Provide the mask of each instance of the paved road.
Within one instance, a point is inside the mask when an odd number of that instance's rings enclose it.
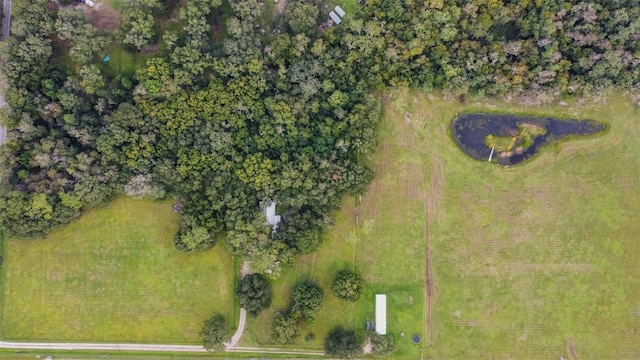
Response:
[[[9,34],[10,24],[10,20],[11,6],[12,0],[4,0],[4,7],[3,12],[4,16],[2,26],[2,41],[6,41],[7,38]]]
[[[7,130],[5,127],[1,126],[0,127],[0,145],[4,144],[6,138]],[[6,104],[2,95],[0,95],[0,107],[2,107],[6,106]]]

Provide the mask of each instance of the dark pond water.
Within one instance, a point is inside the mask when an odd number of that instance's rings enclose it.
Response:
[[[508,165],[520,163],[530,158],[546,145],[560,141],[572,135],[591,135],[604,131],[606,127],[604,124],[590,120],[564,120],[545,117],[535,117],[506,114],[476,113],[458,115],[451,123],[451,131],[453,139],[463,152],[475,159],[488,161],[492,150],[485,142],[488,135],[503,137],[513,136],[519,132],[519,125],[525,124],[542,127],[547,131],[543,135],[539,135],[533,139],[533,144],[525,149],[507,152],[494,151],[492,160],[502,165]]]

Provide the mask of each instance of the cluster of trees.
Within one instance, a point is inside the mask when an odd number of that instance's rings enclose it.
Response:
[[[359,77],[368,76],[371,86],[404,85],[427,88],[444,88],[459,94],[472,93],[495,95],[533,93],[537,92],[582,94],[610,88],[640,88],[640,8],[636,0],[531,1],[483,0],[418,0],[412,1],[390,0],[371,0],[359,13],[359,18],[347,22],[327,38],[341,44],[348,53],[348,62],[354,63]]]
[[[38,236],[58,225],[66,223],[78,215],[82,208],[98,206],[110,200],[118,189],[118,181],[123,176],[117,167],[104,164],[101,153],[97,150],[96,141],[102,129],[101,117],[107,114],[117,99],[102,88],[104,83],[100,72],[92,62],[105,42],[105,35],[93,27],[79,10],[65,10],[54,13],[46,0],[14,3],[11,32],[5,56],[7,60],[3,68],[4,79],[8,84],[6,99],[10,109],[4,113],[1,121],[11,129],[5,145],[1,150],[3,165],[0,187],[0,225],[9,233],[20,236]],[[65,65],[67,72],[60,65],[61,48],[66,46],[70,59]],[[81,36],[92,36],[85,39]]]
[[[300,334],[299,331],[299,318],[302,316],[307,323],[311,324],[315,323],[317,314],[324,304],[324,295],[322,289],[315,284],[308,282],[304,282],[296,285],[293,290],[292,294],[293,306],[286,312],[277,312],[272,323],[272,341],[279,344],[290,344],[294,342]]]
[[[302,318],[309,324],[314,324],[318,313],[324,304],[324,294],[322,289],[318,285],[308,282],[303,282],[296,285],[292,292],[292,306],[288,311],[276,313],[272,324],[272,341],[279,344],[293,344],[300,334],[299,329],[299,319]],[[354,272],[344,270],[338,272],[333,282],[332,291],[335,296],[344,300],[354,302],[360,298],[364,290],[365,286],[364,280],[361,276]]]
[[[269,39],[259,33],[262,9],[256,0],[231,1],[236,16],[227,20],[228,37],[220,43],[213,43],[207,18],[220,1],[202,0],[190,1],[178,11],[182,29],[160,33],[153,16],[174,11],[156,0],[126,1],[118,39],[94,27],[78,9],[51,10],[46,0],[37,0],[16,5],[5,73],[11,89],[7,97],[11,110],[4,121],[12,129],[4,153],[7,177],[0,188],[0,222],[7,232],[21,236],[37,236],[76,217],[84,208],[102,205],[120,191],[135,197],[177,196],[184,200],[182,223],[174,239],[178,250],[199,251],[212,247],[218,238],[225,238],[232,249],[252,261],[254,271],[276,276],[281,265],[294,262],[297,254],[313,252],[320,244],[322,231],[332,223],[330,213],[338,208],[342,195],[362,192],[374,175],[360,159],[375,147],[374,130],[380,116],[380,103],[369,94],[364,80],[355,79],[337,58],[339,48],[330,49],[319,34],[291,33]],[[105,46],[116,40],[133,49],[148,49],[150,44],[162,42],[158,53],[132,74],[111,74],[100,61]],[[283,219],[276,233],[267,225],[260,205],[275,200]],[[72,36],[73,30],[82,32],[83,36]]]
[[[217,314],[205,321],[203,328],[200,333],[203,341],[203,347],[208,351],[222,351],[225,347],[225,343],[230,342],[229,331],[229,325],[226,319],[221,314]]]

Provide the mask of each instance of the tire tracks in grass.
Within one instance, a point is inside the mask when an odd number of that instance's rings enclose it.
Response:
[[[430,345],[433,346],[434,342],[434,335],[432,315],[433,311],[433,300],[435,296],[435,281],[433,272],[431,256],[432,256],[429,232],[429,224],[432,216],[439,206],[441,194],[441,189],[444,183],[444,177],[441,160],[434,154],[432,155],[433,163],[431,172],[430,187],[428,192],[423,193],[424,197],[423,201],[425,214],[425,269],[424,273],[425,309],[426,319],[429,336]]]

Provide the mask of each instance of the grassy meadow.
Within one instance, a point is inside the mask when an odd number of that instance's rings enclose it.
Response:
[[[437,187],[427,196],[430,258],[435,281],[432,304],[430,343],[425,355],[434,359],[486,359],[503,358],[526,359],[555,358],[578,359],[623,359],[640,358],[640,346],[637,340],[640,329],[640,251],[637,241],[640,225],[634,218],[640,209],[640,126],[640,110],[623,96],[611,96],[606,103],[528,108],[482,99],[461,104],[456,101],[397,91],[389,96],[386,124],[394,129],[409,127],[414,128],[415,144],[429,144],[429,156],[416,159],[439,173],[430,184]],[[572,139],[547,149],[528,163],[508,168],[469,158],[454,145],[448,135],[448,123],[458,112],[473,110],[529,113],[607,121],[612,127],[605,135],[584,139]],[[405,157],[416,157],[416,152],[408,152]]]
[[[173,244],[173,236],[178,226],[179,216],[171,211],[171,201],[158,202],[120,197],[104,208],[87,211],[83,216],[66,227],[56,230],[46,238],[34,240],[18,240],[6,239],[3,243],[3,287],[1,331],[3,339],[20,340],[148,342],[153,343],[198,343],[203,321],[218,311],[229,318],[232,308],[232,291],[234,276],[231,255],[220,245],[209,252],[193,254],[178,253]]]

